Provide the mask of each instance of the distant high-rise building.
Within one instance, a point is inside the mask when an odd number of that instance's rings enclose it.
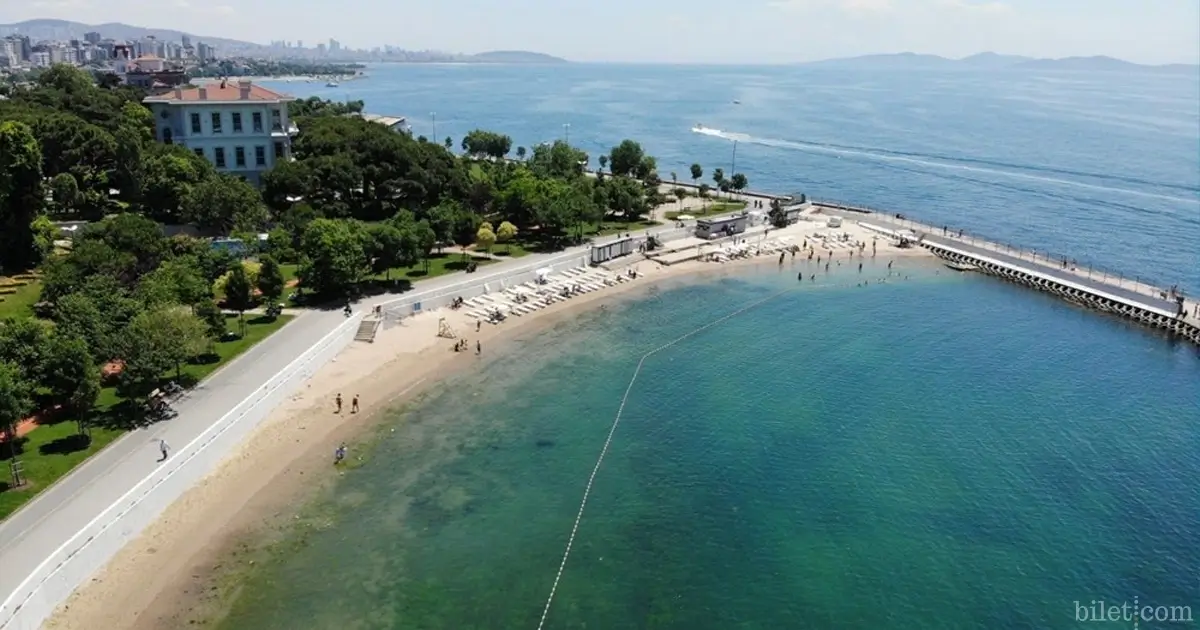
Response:
[[[297,40],[296,45],[299,48],[304,48],[303,40]]]
[[[95,45],[100,43],[101,39],[100,33],[96,32],[89,32],[84,34],[84,40],[90,44]]]
[[[181,38],[181,43],[183,48],[187,48],[191,46],[191,37],[187,35],[183,35]]]
[[[317,51],[319,55],[324,55],[326,52],[326,44],[320,42],[317,46]]]
[[[330,38],[329,43],[329,49],[330,53],[338,53],[341,49],[341,44],[337,40]]]

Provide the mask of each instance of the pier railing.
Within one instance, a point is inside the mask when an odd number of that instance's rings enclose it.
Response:
[[[968,243],[974,246],[1010,256],[1061,272],[1065,271],[1081,277],[1129,290],[1158,299],[1170,299],[1170,289],[1153,285],[1154,279],[1137,276],[1131,277],[1089,260],[1080,261],[1072,256],[1055,253],[1048,250],[1039,250],[1003,243],[951,226],[935,226],[911,219],[906,216],[857,204],[849,204],[833,201],[811,200],[814,205],[852,213],[870,214],[871,221],[887,223],[896,227],[924,233],[948,240]],[[1189,298],[1189,303],[1196,300]]]

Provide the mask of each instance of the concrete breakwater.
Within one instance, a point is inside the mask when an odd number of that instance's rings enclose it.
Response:
[[[910,231],[918,244],[946,261],[970,267],[980,272],[1055,295],[1074,304],[1122,317],[1200,346],[1200,303],[1173,290],[1154,287],[1135,279],[1089,267],[1082,269],[1070,259],[1039,254],[991,242],[944,227],[935,227],[915,222],[901,215],[883,213],[865,208],[831,202],[813,201],[820,212],[873,224],[899,232]]]

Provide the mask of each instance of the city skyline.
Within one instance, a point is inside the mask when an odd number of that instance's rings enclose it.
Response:
[[[1052,58],[1104,55],[1144,64],[1193,63],[1200,61],[1200,3],[1177,0],[1145,0],[1135,5],[1121,0],[1059,0],[1050,5],[1032,0],[977,1],[965,0],[757,0],[728,15],[728,6],[709,0],[664,0],[650,7],[623,0],[567,7],[547,0],[518,0],[518,5],[498,6],[475,0],[449,0],[431,5],[410,1],[344,0],[335,5],[319,0],[252,0],[232,6],[176,0],[138,12],[138,26],[184,30],[195,36],[234,39],[265,45],[273,41],[304,41],[309,49],[336,40],[343,48],[365,50],[389,45],[407,49],[464,52],[510,49],[533,50],[578,61],[736,63],[784,63],[904,51],[960,57],[984,51]],[[63,19],[96,24],[130,19],[127,13],[97,0],[38,0],[30,4],[0,9],[0,23],[40,18]]]

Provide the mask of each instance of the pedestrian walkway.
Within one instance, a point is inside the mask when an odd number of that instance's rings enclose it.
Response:
[[[174,405],[180,414],[174,419],[132,431],[93,456],[0,524],[0,605],[6,604],[16,588],[45,560],[84,527],[161,465],[160,443],[186,446],[346,319],[341,310],[302,311],[292,322],[206,379]],[[488,266],[489,275],[520,269],[538,261],[564,256],[564,251],[551,254],[536,254]],[[416,283],[410,294],[442,290],[471,279],[470,275],[452,274]],[[397,296],[377,296],[357,308],[367,308]],[[585,256],[590,244],[566,250]],[[6,622],[12,610],[5,608],[0,624]]]

